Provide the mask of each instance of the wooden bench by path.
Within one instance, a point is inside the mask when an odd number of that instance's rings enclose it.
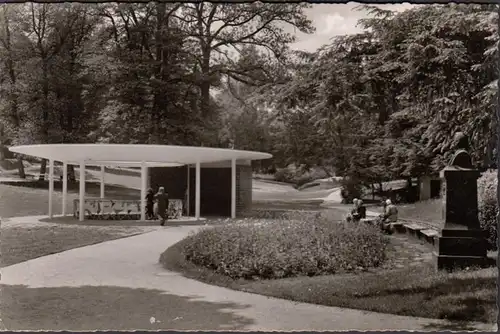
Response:
[[[392,230],[398,233],[406,234],[415,239],[424,241],[431,246],[435,247],[437,243],[437,239],[439,236],[439,231],[423,224],[400,221],[393,223],[389,223]],[[377,224],[377,217],[369,217],[359,220],[364,223],[372,226]]]

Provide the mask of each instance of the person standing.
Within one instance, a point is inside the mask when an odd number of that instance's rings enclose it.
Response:
[[[168,220],[168,206],[169,202],[168,195],[165,191],[164,187],[159,187],[158,193],[154,196],[157,202],[157,207],[159,217],[160,215],[161,221],[161,226],[165,225],[166,220]]]
[[[146,201],[146,216],[148,220],[152,220],[154,217],[154,206],[155,196],[152,188],[150,188],[147,190]]]

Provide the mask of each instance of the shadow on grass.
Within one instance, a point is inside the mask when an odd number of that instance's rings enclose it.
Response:
[[[466,322],[459,321],[459,322],[436,323],[432,323],[423,326],[425,331],[477,331],[477,328],[476,328],[472,325]]]
[[[81,222],[76,218],[72,216],[64,216],[66,217],[43,218],[38,221],[45,223],[51,223],[64,225],[79,226],[117,226],[124,227],[159,226],[161,221],[159,220],[148,220],[144,221],[138,220],[85,220]],[[214,220],[208,219],[206,220],[191,220],[179,221],[167,220],[166,223],[165,228],[169,227],[186,226],[198,226],[211,225],[220,221],[215,219]]]
[[[74,331],[99,330],[240,330],[253,323],[252,319],[236,315],[235,311],[249,307],[230,303],[216,303],[200,301],[196,301],[191,298],[167,294],[155,289],[135,289],[122,287],[108,286],[59,287],[53,288],[31,288],[21,285],[0,285],[2,301],[0,309],[5,327],[9,330],[70,330]]]
[[[427,300],[441,310],[436,313],[440,318],[456,321],[467,321],[471,320],[484,321],[490,320],[489,310],[497,308],[495,294],[487,292],[496,291],[497,285],[496,279],[492,278],[478,277],[471,277],[451,278],[445,279],[438,279],[430,285],[415,286],[410,288],[388,288],[384,291],[379,290],[355,296],[358,298],[378,298],[387,297],[404,298],[408,296],[420,295],[423,301]]]

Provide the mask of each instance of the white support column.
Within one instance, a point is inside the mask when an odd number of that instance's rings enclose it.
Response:
[[[53,203],[54,183],[54,160],[50,158],[49,163],[49,207],[48,212],[49,218],[53,218]]]
[[[236,218],[236,159],[233,158],[231,161],[231,218]]]
[[[146,201],[147,181],[147,167],[144,162],[142,162],[141,167],[141,202],[140,200],[141,206],[141,211],[140,209],[141,214],[141,218],[139,218],[143,221],[146,220]]]
[[[67,168],[68,166],[66,162],[63,162],[63,170],[62,189],[62,214],[63,216],[66,215],[67,197],[67,183],[68,179],[67,172]]]
[[[104,199],[105,195],[105,166],[101,166],[101,170],[100,187],[100,198],[103,199]]]
[[[188,163],[187,168],[187,186],[186,211],[187,216],[190,216],[190,166]]]
[[[201,172],[200,171],[201,169],[200,162],[196,162],[196,180],[195,205],[195,218],[198,219],[200,218],[200,188],[201,180],[200,176]]]
[[[79,180],[79,221],[84,221],[84,210],[85,190],[85,163],[86,162],[82,161],[80,162],[79,175],[80,175]]]

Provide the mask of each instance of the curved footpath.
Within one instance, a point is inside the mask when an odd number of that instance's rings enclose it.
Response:
[[[203,320],[202,328],[208,330],[224,329],[229,327],[241,330],[309,330],[313,331],[334,330],[411,330],[432,331],[445,329],[451,323],[434,319],[417,318],[300,303],[232,290],[202,283],[163,269],[158,262],[160,254],[168,247],[183,239],[190,232],[200,228],[199,226],[184,226],[180,227],[169,227],[140,235],[101,243],[35,259],[1,269],[1,285],[24,285],[35,288],[43,287],[115,286],[129,288],[157,289],[163,291],[167,298],[171,298],[172,303],[166,302],[163,318],[157,320],[166,323],[180,318],[175,316],[182,312],[184,320],[180,329],[178,324],[174,327],[178,330],[191,330],[189,318]],[[223,312],[215,316],[206,317],[206,309],[212,305],[219,309],[224,302]],[[175,303],[181,297],[193,302],[204,302],[202,308],[188,303]],[[473,324],[477,330],[492,331],[492,325],[481,324]],[[13,226],[16,221],[28,220],[24,217],[18,220],[14,218],[9,220]]]

